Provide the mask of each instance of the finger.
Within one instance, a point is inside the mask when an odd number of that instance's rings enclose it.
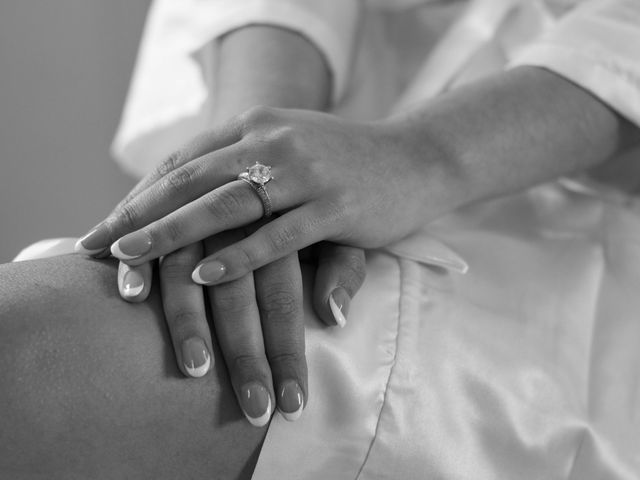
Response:
[[[254,271],[254,279],[266,352],[271,370],[278,409],[288,421],[293,421],[298,419],[308,398],[307,369],[305,353],[303,307],[302,303],[302,282],[299,261],[295,253]]]
[[[203,239],[223,231],[247,225],[259,220],[265,214],[261,200],[252,187],[243,181],[235,181],[226,184],[143,228],[122,237],[112,245],[111,251],[114,256],[129,264],[136,265],[160,256],[183,246]],[[278,196],[288,202],[296,203],[302,199],[293,194]],[[277,203],[273,206],[279,209],[287,207],[287,203]],[[298,189],[298,195],[305,195]],[[309,223],[309,219],[305,219],[305,224]]]
[[[152,262],[147,262],[138,266],[130,266],[124,263],[120,262],[118,270],[117,280],[119,293],[123,299],[129,302],[136,303],[144,301],[148,296],[151,289],[152,281]]]
[[[253,279],[253,275],[249,274],[234,281],[208,289],[216,334],[240,407],[250,423],[259,427],[265,426],[270,420],[275,403],[272,377],[265,350]],[[217,237],[216,242],[234,240],[229,238],[229,231]],[[207,242],[207,248],[218,248],[215,243]],[[238,235],[235,231],[231,235]]]
[[[365,254],[363,249],[326,242],[322,245],[318,260],[318,267],[316,271],[313,297],[314,309],[317,315],[328,325],[337,325],[341,327],[345,326],[351,300],[363,284],[366,274]]]
[[[190,276],[190,271],[203,255],[202,243],[198,242],[165,256],[159,264],[159,275],[164,311],[179,368],[187,376],[196,378],[204,376],[209,370],[213,362],[211,337],[206,315],[204,293],[202,288],[191,281]]]
[[[173,183],[174,189],[183,192],[179,200],[184,202],[185,192],[189,191],[189,174],[193,172],[181,170],[194,160],[204,156],[201,163],[211,163],[215,161],[212,157],[240,140],[242,135],[241,122],[236,120],[229,122],[223,126],[202,134],[198,136],[186,146],[172,154],[151,173],[141,180],[134,188],[114,209],[107,218],[78,240],[75,246],[76,252],[95,256],[100,255],[120,236],[129,231],[144,225],[138,217],[138,212],[142,205],[150,206],[155,204],[149,202],[149,195],[158,195],[158,191],[167,190],[171,191]],[[167,211],[166,205],[161,203],[148,215],[157,217],[163,215],[162,211]],[[231,159],[236,159],[238,155],[230,155]],[[220,180],[221,184],[230,179],[227,174],[227,180]],[[238,168],[233,170],[237,176]],[[167,177],[162,185],[159,184]]]
[[[289,212],[266,224],[250,236],[227,247],[206,258],[199,263],[192,275],[193,280],[197,283],[208,285],[214,285],[233,280],[312,244],[333,236],[337,231],[336,222],[333,223],[331,214],[324,214],[321,208],[316,208],[313,204],[308,204]]]
[[[208,153],[222,149],[233,144],[240,140],[241,136],[241,125],[235,118],[211,130],[198,134],[188,143],[172,153],[149,174],[145,176],[123,200],[118,204],[116,208],[120,207],[125,203],[169,173],[195,159],[204,156]]]

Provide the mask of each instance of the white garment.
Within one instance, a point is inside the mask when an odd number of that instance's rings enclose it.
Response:
[[[214,104],[212,80],[215,67],[216,45],[212,40],[240,26],[255,23],[276,25],[300,32],[316,44],[324,54],[333,75],[334,112],[351,118],[370,119],[383,117],[396,107],[402,93],[409,89],[409,96],[402,99],[403,107],[457,84],[500,69],[509,62],[512,66],[526,64],[542,66],[566,76],[596,95],[635,123],[640,124],[640,0],[547,1],[539,0],[472,0],[469,5],[462,1],[394,0],[360,1],[352,0],[156,0],[151,7],[121,124],[113,144],[113,153],[126,171],[141,177],[163,158],[207,126],[211,109]],[[424,72],[413,88],[408,87],[422,68]],[[446,35],[442,30],[456,16],[455,22]]]
[[[368,253],[368,279],[354,300],[345,330],[324,328],[307,306],[307,346],[310,400],[300,420],[291,425],[275,414],[254,473],[254,479],[413,479],[640,479],[640,321],[640,209],[632,197],[564,182],[542,185],[522,194],[473,206],[446,217],[386,250]],[[279,25],[302,33],[321,49],[333,74],[334,112],[355,118],[373,119],[509,65],[536,64],[560,73],[591,92],[640,126],[640,0],[559,1],[525,0],[473,0],[468,7],[464,2],[321,0],[156,0],[151,10],[122,123],[113,148],[125,169],[139,176],[205,126],[215,99],[209,95],[215,64],[216,37],[238,26],[254,23]],[[454,20],[435,42],[432,33],[447,17]]]

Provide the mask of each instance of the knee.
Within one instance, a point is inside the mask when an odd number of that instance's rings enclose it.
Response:
[[[95,262],[74,255],[39,261],[0,265],[0,447],[0,472],[25,472],[24,479],[40,468],[50,478],[63,478],[75,475],[90,477],[97,471],[109,471],[112,477],[189,478],[213,468],[242,469],[249,455],[258,447],[264,432],[247,425],[238,409],[221,362],[204,380],[186,380],[177,369],[157,295],[153,293],[149,301],[135,305],[121,301],[116,286],[116,266],[107,262]],[[230,443],[244,446],[230,453],[224,446]],[[182,458],[179,466],[172,460]]]

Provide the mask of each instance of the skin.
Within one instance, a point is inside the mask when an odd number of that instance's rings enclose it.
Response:
[[[209,290],[213,310],[218,312],[216,328],[225,361],[241,406],[244,386],[257,382],[267,389],[272,400],[283,411],[290,412],[298,406],[284,396],[298,398],[282,386],[295,382],[301,388],[305,404],[308,400],[303,323],[300,305],[302,294],[298,257],[296,251],[266,266],[255,273],[249,273],[227,286]],[[260,105],[321,110],[327,106],[330,93],[330,76],[323,57],[314,45],[294,32],[272,27],[255,25],[233,31],[219,40],[216,100],[212,119],[214,124],[221,124],[250,107]],[[238,241],[246,236],[244,228],[225,236],[215,236],[168,253],[159,264],[158,271],[164,308],[178,366],[185,376],[196,376],[186,367],[193,365],[183,353],[185,343],[201,338],[207,351],[212,352],[211,335],[206,319],[205,295],[201,287],[191,281],[191,273],[206,252],[211,255],[226,244],[224,238]],[[349,303],[364,280],[364,251],[356,248],[328,244],[316,251],[320,266],[314,287],[314,304],[317,314],[330,326],[336,326],[336,319],[330,308],[330,294],[344,317],[348,313]],[[118,279],[119,291],[124,299],[135,303],[145,301],[152,285],[152,264],[148,262],[134,267],[120,262]],[[143,278],[144,288],[134,295],[128,294],[126,280],[133,269]],[[155,176],[144,180],[128,196],[135,196],[153,183]],[[196,147],[190,156],[194,157],[202,152]],[[220,312],[222,303],[226,312]]]
[[[250,478],[266,429],[253,428],[244,418],[235,400],[223,362],[219,361],[203,379],[186,380],[177,368],[163,316],[158,289],[153,288],[147,302],[135,305],[121,301],[116,288],[116,261],[97,261],[73,255],[47,259],[0,266],[0,380],[0,477],[18,480],[91,478],[97,479],[145,478],[168,479],[217,478],[225,479]]]
[[[364,248],[384,246],[411,233],[425,223],[463,205],[514,192],[535,184],[600,164],[638,139],[638,131],[587,91],[551,72],[537,67],[519,67],[437,97],[409,113],[380,122],[361,124],[318,112],[256,108],[199,138],[197,145],[208,153],[184,162],[163,167],[153,186],[130,201],[98,228],[113,238],[146,237],[151,243],[150,251],[125,261],[133,266],[202,237],[255,221],[262,209],[253,192],[232,181],[242,162],[271,164],[277,181],[269,185],[275,211],[287,212],[246,238],[218,251],[200,263],[216,266],[222,275],[193,276],[198,282],[213,285],[231,281],[278,258],[324,239]]]

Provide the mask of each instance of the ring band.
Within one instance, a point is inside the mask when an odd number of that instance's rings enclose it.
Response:
[[[271,200],[264,186],[273,178],[271,175],[271,166],[266,166],[256,162],[256,164],[250,167],[247,167],[246,171],[239,174],[237,178],[249,184],[257,193],[262,203],[264,212],[263,218],[269,218],[273,213]]]

